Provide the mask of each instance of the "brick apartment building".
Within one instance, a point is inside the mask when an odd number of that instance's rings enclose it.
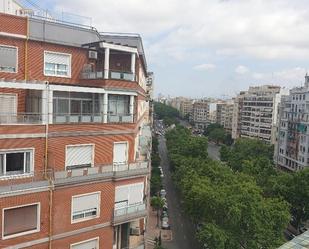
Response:
[[[64,248],[79,249],[99,249],[144,248],[144,240],[143,235],[146,222],[151,139],[151,116],[149,92],[152,86],[152,80],[148,80],[147,66],[141,38],[136,35],[106,34],[100,33],[95,29],[36,17],[18,16],[0,13],[0,222],[0,248],[60,249]]]

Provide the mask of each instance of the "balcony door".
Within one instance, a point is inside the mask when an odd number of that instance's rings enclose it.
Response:
[[[17,96],[14,94],[0,94],[0,123],[10,123],[14,122],[14,119],[16,119],[17,107]]]
[[[117,171],[126,170],[128,166],[127,167],[128,159],[128,143],[126,142],[116,142],[114,143],[113,154],[113,160],[114,170]]]

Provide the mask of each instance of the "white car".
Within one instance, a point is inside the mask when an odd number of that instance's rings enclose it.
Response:
[[[168,217],[164,217],[163,219],[162,217],[162,229],[170,229],[169,220],[169,218]]]
[[[166,190],[165,189],[161,189],[160,194],[161,198],[166,198]]]

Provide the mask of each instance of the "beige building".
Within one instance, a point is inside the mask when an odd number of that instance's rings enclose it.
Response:
[[[209,102],[205,100],[198,100],[194,102],[193,107],[193,120],[195,128],[200,129],[205,129],[209,123],[209,118],[208,120],[209,112]]]
[[[183,118],[187,116],[192,114],[193,106],[193,101],[190,99],[182,99],[184,100],[180,101],[180,114],[182,118],[183,116]]]
[[[266,85],[262,85],[264,86],[250,87],[248,91],[244,92],[237,96],[235,103],[234,111],[232,119],[232,130],[233,138],[238,137],[256,138],[263,140],[266,142],[274,144],[276,137],[277,115],[277,109],[280,102],[281,96],[287,91],[284,89],[282,89],[278,86]]]
[[[297,171],[309,167],[309,117],[309,106],[308,102],[309,96],[309,76],[305,76],[305,85],[301,87],[296,87],[290,90],[289,95],[282,97],[279,109],[278,128],[277,142],[275,148],[275,156],[274,156],[276,164],[281,168],[287,169],[293,171]]]

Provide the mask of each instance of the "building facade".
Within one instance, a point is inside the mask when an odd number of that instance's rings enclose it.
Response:
[[[309,94],[309,77],[305,76],[305,85],[302,87],[298,87],[291,89],[289,95],[282,97],[281,103],[279,107],[278,129],[277,142],[275,148],[275,162],[280,168],[292,171],[297,171],[309,166]]]
[[[193,120],[192,118],[195,127],[196,129],[203,130],[207,127],[209,123],[209,118],[208,120],[209,114],[209,102],[206,100],[196,100],[193,104]]]
[[[232,123],[233,115],[234,105],[233,101],[224,101],[226,102],[217,103],[216,116],[216,123],[222,125],[227,132],[231,132],[232,130]]]
[[[184,99],[180,101],[180,114],[182,118],[188,117],[189,119],[192,114],[193,106],[193,101],[190,99]]]
[[[0,186],[1,231],[0,248],[64,248],[79,249],[98,248],[103,249],[144,248],[144,233],[147,214],[151,140],[151,113],[149,106],[152,83],[147,82],[147,66],[141,38],[135,35],[107,34],[99,33],[93,28],[29,17],[11,15],[0,13]]]
[[[250,87],[248,91],[241,94],[237,97],[237,103],[234,109],[239,112],[236,116],[234,112],[234,124],[232,124],[233,134],[237,134],[237,129],[239,129],[239,137],[254,138],[262,140],[268,143],[274,144],[276,139],[277,113],[277,109],[280,102],[281,96],[286,93],[285,89],[281,89],[280,87],[276,86],[266,85],[255,87]],[[239,101],[241,101],[241,105],[239,105]],[[235,124],[235,122],[239,122],[239,124]]]

